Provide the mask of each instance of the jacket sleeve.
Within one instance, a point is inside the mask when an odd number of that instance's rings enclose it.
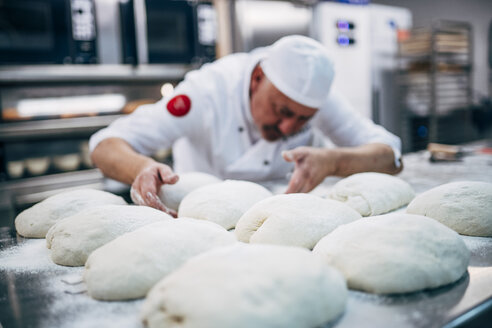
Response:
[[[313,125],[322,131],[335,145],[345,147],[353,147],[371,143],[381,143],[389,145],[393,150],[396,166],[400,167],[401,149],[401,139],[375,123],[354,110],[351,104],[336,90],[332,90],[326,103],[320,109],[313,121]]]
[[[107,127],[99,131],[91,137],[89,144],[91,153],[101,141],[105,139],[114,137],[123,139],[130,144],[135,151],[147,156],[151,155],[160,149],[171,148],[174,142],[178,139],[184,137],[191,137],[199,133],[210,119],[210,100],[201,95],[200,88],[196,86],[193,80],[189,81],[185,80],[178,85],[172,96],[163,98],[154,104],[146,105],[141,106],[131,114],[118,119]],[[174,111],[168,108],[169,103],[177,96],[186,96],[190,101],[190,108],[186,115],[178,116],[172,114]]]

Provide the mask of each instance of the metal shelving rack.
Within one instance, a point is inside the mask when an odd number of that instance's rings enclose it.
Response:
[[[430,28],[417,28],[412,30],[410,36],[399,44],[399,72],[398,77],[401,106],[404,110],[403,132],[408,143],[404,146],[404,151],[412,151],[425,148],[428,142],[457,143],[467,141],[473,133],[471,124],[472,82],[473,55],[472,50],[472,29],[469,23],[439,20],[434,22]]]
[[[175,84],[182,80],[186,73],[196,67],[192,65],[164,64],[160,65],[95,65],[52,65],[0,66],[0,227],[12,225],[14,216],[21,210],[55,193],[72,188],[89,187],[126,195],[128,188],[104,178],[100,172],[92,166],[87,158],[88,147],[87,143],[90,136],[123,115],[130,112],[140,104],[158,100],[161,96],[161,87],[164,82]],[[120,112],[83,114],[79,116],[61,112],[56,115],[27,117],[11,116],[16,113],[19,100],[30,98],[40,98],[93,95],[101,95],[114,93],[124,95],[127,101]],[[75,168],[60,168],[55,164],[54,158],[69,154],[80,156],[80,164]],[[42,173],[27,170],[27,161],[32,158],[41,158],[44,162],[48,161],[48,168]]]

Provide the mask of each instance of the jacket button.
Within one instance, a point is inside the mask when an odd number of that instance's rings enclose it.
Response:
[[[263,164],[266,166],[270,164],[268,160],[264,160]]]
[[[241,132],[245,131],[244,130],[244,129],[241,125],[239,128],[238,126],[238,131]]]

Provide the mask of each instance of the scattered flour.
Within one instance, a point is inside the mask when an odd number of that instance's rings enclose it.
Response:
[[[60,280],[64,278],[59,276],[49,278],[44,285],[44,293],[48,294],[52,296],[51,304],[47,308],[47,312],[40,324],[41,328],[59,327],[68,328],[98,328],[103,327],[134,328],[141,327],[139,319],[139,311],[143,300],[120,302],[103,302],[94,300],[85,293],[75,294],[67,293],[67,290],[85,289],[85,284],[69,286]],[[75,275],[68,275],[68,280],[75,279]],[[80,275],[82,275],[82,268],[72,268],[80,270]]]
[[[56,265],[51,261],[49,251],[46,247],[46,239],[25,239],[20,244],[9,247],[1,251],[2,256],[0,258],[0,270],[6,270],[16,272],[28,272],[32,273],[56,271],[57,272],[64,271],[69,272],[71,268]]]
[[[479,237],[460,235],[465,244],[470,251],[472,255],[469,266],[492,266],[492,237]]]
[[[0,270],[20,274],[34,274],[39,282],[40,294],[43,298],[43,315],[37,325],[41,328],[61,327],[66,328],[94,328],[107,327],[130,328],[140,328],[139,311],[143,300],[127,302],[103,302],[94,300],[87,295],[85,285],[82,280],[83,267],[65,267],[54,264],[50,258],[50,252],[46,247],[46,239],[22,239],[20,244],[0,250]]]

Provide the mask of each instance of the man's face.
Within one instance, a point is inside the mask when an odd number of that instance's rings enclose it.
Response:
[[[263,73],[260,66],[257,66],[253,72],[251,81],[250,94],[250,103],[252,116],[264,139],[268,141],[274,141],[298,132],[317,111],[316,108],[307,107],[296,102],[287,97],[274,86]]]

